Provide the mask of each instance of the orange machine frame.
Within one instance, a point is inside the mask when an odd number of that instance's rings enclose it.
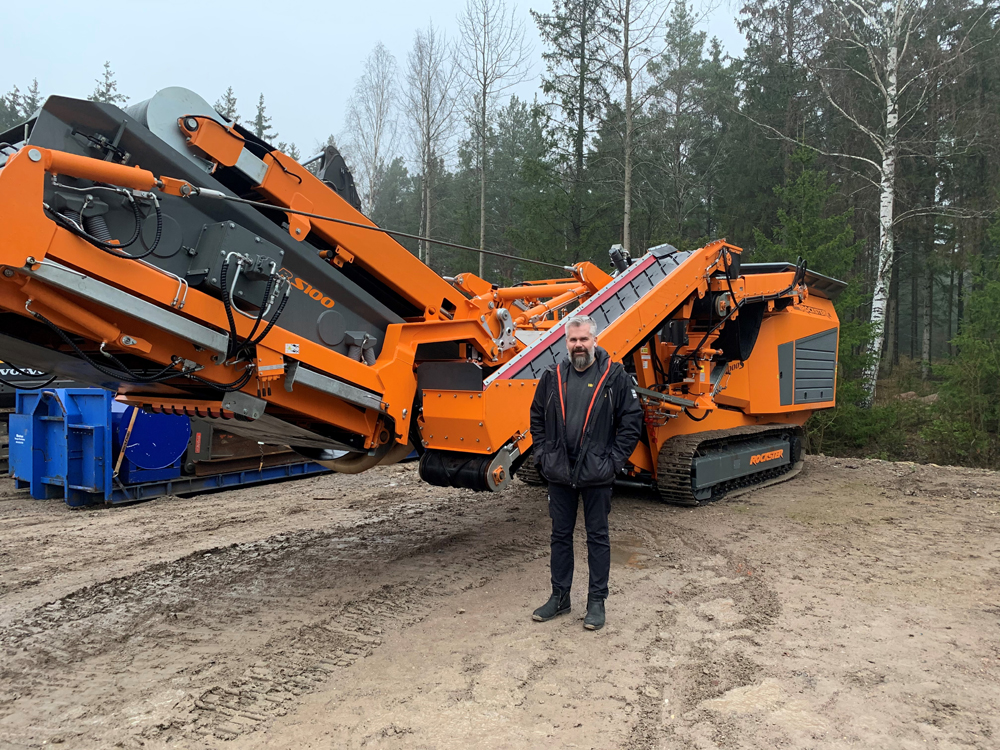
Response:
[[[478,392],[425,389],[417,429],[424,448],[490,456],[505,447],[516,457],[531,446],[527,414],[537,381],[503,378],[503,367],[527,348],[508,329],[547,331],[557,325],[566,306],[595,299],[613,278],[589,262],[566,269],[573,275],[501,289],[469,273],[447,282],[387,235],[341,222],[375,226],[301,165],[277,151],[263,157],[266,173],[255,191],[274,206],[331,218],[326,219],[287,213],[289,235],[300,243],[312,234],[332,249],[319,250],[321,257],[338,266],[351,262],[365,268],[422,312],[421,317],[388,327],[380,355],[370,367],[275,325],[257,348],[257,364],[275,368],[265,377],[260,369],[242,391],[263,398],[278,411],[329,424],[363,437],[366,450],[408,441],[417,386],[417,347],[426,343],[459,341],[479,351],[484,366],[499,369]],[[56,261],[183,318],[221,332],[229,329],[222,301],[193,288],[178,302],[178,279],[150,265],[111,257],[55,223],[43,211],[43,186],[49,173],[194,199],[200,190],[186,182],[142,169],[26,145],[0,169],[0,201],[5,217],[0,223],[0,308],[27,316],[40,311],[57,325],[112,352],[132,352],[164,366],[178,359],[197,364],[199,377],[217,384],[234,382],[241,371],[167,330],[90,300],[51,288],[31,274],[48,261]],[[687,348],[689,377],[668,391],[694,401],[685,411],[702,411],[703,422],[677,418],[684,409],[667,404],[647,405],[647,435],[632,456],[633,471],[655,472],[658,447],[673,435],[780,421],[801,424],[815,409],[833,405],[833,401],[784,408],[778,403],[773,352],[778,344],[838,325],[831,301],[813,296],[792,271],[745,275],[732,281],[721,278],[741,249],[718,240],[690,254],[682,265],[601,332],[598,341],[617,362],[633,357],[640,388],[662,385],[646,362],[676,353],[656,332],[674,314],[689,318],[695,302],[709,294],[730,296],[733,308],[746,299],[783,294],[781,311],[771,301],[754,355],[727,374],[724,389],[709,381],[717,334]],[[218,165],[231,166],[244,148],[242,135],[210,118],[182,116],[177,124],[203,156]],[[316,390],[271,388],[292,360],[374,395],[379,406],[362,406]],[[123,385],[137,402],[177,410],[186,399],[169,385],[142,389]],[[238,336],[248,336],[253,321],[239,317],[235,323]]]

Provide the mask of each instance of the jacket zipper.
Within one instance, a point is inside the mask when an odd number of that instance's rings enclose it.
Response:
[[[579,475],[582,465],[580,458],[584,455],[585,451],[591,441],[592,427],[589,422],[584,428],[584,432],[581,439],[581,443],[578,455],[578,459],[574,468],[573,481],[571,486],[575,489],[579,480]],[[608,370],[605,374],[606,377],[610,372],[611,367],[614,363],[609,361]],[[610,393],[611,386],[607,386]],[[565,423],[564,425],[564,436],[565,434]],[[602,391],[604,387],[602,384]],[[599,396],[600,392],[596,395]]]

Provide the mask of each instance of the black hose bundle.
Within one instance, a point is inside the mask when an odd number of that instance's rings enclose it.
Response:
[[[69,231],[110,255],[128,259],[143,259],[154,253],[161,239],[163,227],[162,211],[158,200],[154,197],[152,201],[156,217],[156,230],[153,242],[145,252],[135,255],[125,253],[123,249],[133,245],[141,237],[144,218],[137,202],[131,194],[123,189],[97,185],[84,189],[60,184],[59,188],[85,192],[100,190],[108,190],[126,196],[133,213],[135,224],[133,234],[128,241],[121,243],[114,241],[103,216],[83,217],[90,198],[86,199],[80,212],[70,209],[60,213],[43,204],[56,222]]]
[[[277,309],[260,334],[256,335],[259,327],[262,322],[270,299],[276,284],[280,285],[282,278],[274,274],[269,277],[254,324],[248,336],[240,343],[233,313],[233,303],[227,279],[228,277],[229,257],[222,264],[219,277],[223,301],[229,327],[230,336],[226,359],[230,360],[248,354],[250,349],[261,343],[278,321],[286,305],[291,287],[287,286]]]

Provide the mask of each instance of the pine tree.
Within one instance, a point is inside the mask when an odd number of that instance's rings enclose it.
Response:
[[[670,238],[677,244],[689,239],[696,241],[702,238],[705,180],[706,176],[694,161],[694,156],[704,149],[713,132],[706,114],[708,71],[705,55],[706,32],[696,30],[696,23],[685,0],[679,0],[673,5],[666,29],[666,47],[660,59],[652,62],[650,68],[655,80],[656,96],[653,105],[653,115],[659,122],[660,141],[656,145],[658,162],[665,180],[662,184],[664,208],[672,223]]]
[[[117,83],[109,61],[105,61],[102,77],[96,80],[97,85],[94,91],[88,98],[90,101],[106,103],[116,105],[124,104],[128,101],[128,97],[119,92]]]
[[[8,93],[0,97],[0,132],[5,131],[22,121],[20,104],[21,100],[21,95],[17,86],[14,86]]]
[[[294,142],[290,143],[279,141],[276,146],[277,150],[282,152],[296,161],[298,161],[301,157],[301,153]]]
[[[922,436],[938,448],[944,460],[961,464],[994,468],[1000,465],[1000,250],[1000,218],[989,232],[991,238],[982,257],[976,259],[972,270],[974,281],[966,302],[966,317],[962,320],[956,340],[958,355],[942,368],[944,377],[936,418],[924,431]]]
[[[728,178],[723,185],[722,208],[728,218],[727,231],[731,240],[749,248],[755,228],[775,226],[779,200],[773,188],[783,185],[791,170],[791,156],[796,148],[792,140],[782,141],[781,135],[793,140],[810,136],[818,125],[815,113],[819,112],[814,82],[810,80],[807,66],[817,53],[815,15],[818,10],[817,0],[748,0],[741,10],[738,25],[748,42],[743,55],[737,62],[738,85],[740,92],[739,116],[733,119],[730,141],[734,146],[727,156]]]
[[[250,128],[255,135],[262,140],[269,141],[276,139],[278,134],[271,129],[271,118],[266,113],[266,107],[263,93],[260,93],[255,115]]]
[[[240,123],[240,117],[237,111],[237,98],[231,86],[229,86],[222,96],[215,102],[214,107],[218,113],[231,122],[236,123]]]
[[[402,157],[396,157],[388,166],[381,176],[376,194],[376,200],[370,217],[377,225],[412,233],[417,233],[419,229],[421,196],[420,178],[409,174]],[[395,238],[414,255],[419,255],[417,240],[402,238]]]
[[[552,141],[545,131],[545,120],[542,108],[512,97],[508,105],[500,110],[495,118],[490,157],[493,173],[492,199],[489,204],[491,239],[487,244],[488,248],[500,245],[501,251],[524,257],[556,261],[560,258],[551,249],[559,247],[561,238],[551,218],[564,208],[565,195],[558,181],[558,172],[552,156]],[[535,277],[538,267],[495,259],[502,276],[511,282]]]
[[[566,238],[571,261],[578,259],[583,252],[585,226],[592,223],[584,218],[584,206],[588,192],[586,161],[587,146],[597,126],[607,100],[607,82],[611,73],[604,42],[609,33],[609,23],[598,0],[556,0],[551,15],[531,12],[547,49],[543,54],[547,69],[543,81],[543,92],[551,98],[557,112],[553,120],[563,148],[564,169],[569,197]]]
[[[791,156],[792,169],[799,172],[784,185],[773,189],[779,201],[778,222],[771,239],[758,228],[755,233],[756,250],[752,253],[752,262],[789,261],[801,257],[808,261],[809,269],[844,280],[849,279],[853,273],[855,259],[860,251],[860,243],[856,241],[851,223],[854,211],[849,208],[836,214],[832,206],[840,191],[840,186],[830,183],[825,173],[815,168],[815,154],[800,148]]]
[[[800,149],[791,156],[789,177],[784,185],[776,188],[778,222],[770,239],[762,231],[756,230],[756,248],[744,261],[789,261],[801,256],[808,261],[809,268],[847,282],[847,287],[834,302],[840,321],[838,362],[837,409],[815,414],[807,427],[815,451],[855,450],[876,442],[882,413],[858,407],[865,397],[862,377],[869,360],[867,345],[872,330],[863,316],[857,313],[864,308],[864,277],[853,269],[863,244],[855,238],[851,223],[854,213],[849,207],[844,211],[839,194],[841,186],[830,182],[825,172],[815,168],[815,156],[804,149]]]
[[[37,110],[41,107],[43,98],[41,96],[37,78],[35,78],[25,94],[21,95],[20,108],[20,112],[23,119],[27,119],[33,116]]]

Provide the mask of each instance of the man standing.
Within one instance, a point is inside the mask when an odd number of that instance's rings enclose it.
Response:
[[[541,375],[531,407],[530,419],[535,467],[548,482],[549,511],[552,519],[551,556],[552,595],[546,604],[534,611],[532,619],[543,622],[570,611],[570,590],[574,571],[573,537],[579,499],[582,494],[588,548],[589,592],[584,628],[597,631],[604,626],[610,564],[609,515],[613,481],[637,445],[643,422],[643,414],[628,374],[620,363],[612,362],[606,350],[596,346],[597,332],[594,319],[583,315],[571,317],[565,325],[568,359],[550,367]]]

